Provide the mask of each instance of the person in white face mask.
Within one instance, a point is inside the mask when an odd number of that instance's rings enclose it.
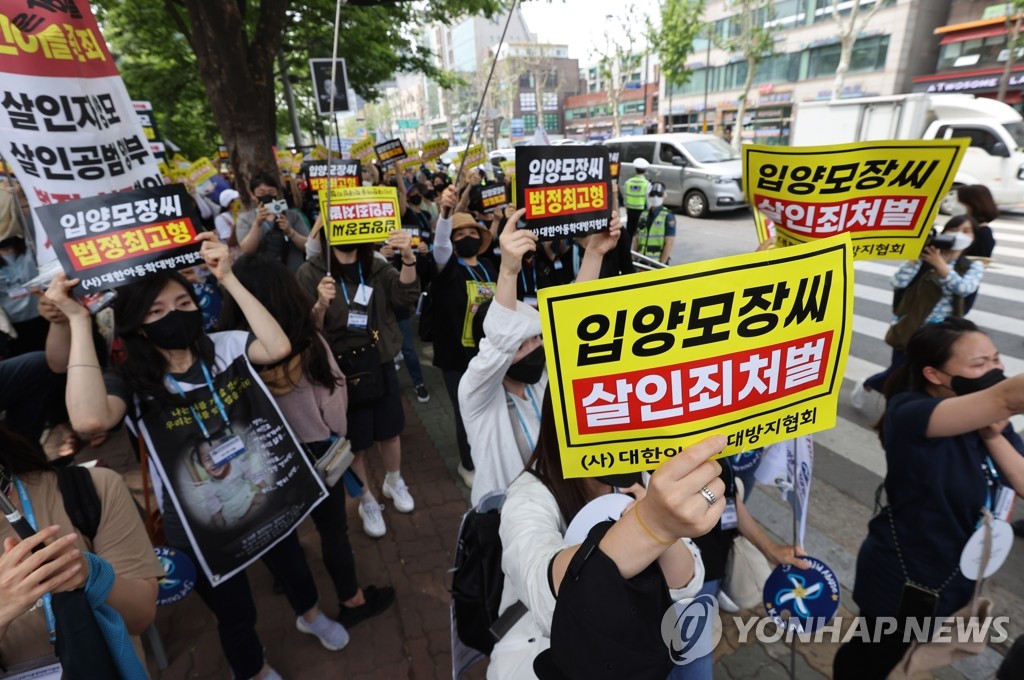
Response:
[[[909,338],[918,329],[927,324],[940,322],[952,317],[963,317],[968,308],[966,301],[977,293],[984,271],[983,263],[962,255],[972,244],[976,221],[970,215],[958,215],[949,220],[938,237],[932,236],[918,260],[904,262],[890,281],[895,290],[892,322],[884,340],[893,348],[891,365],[883,371],[874,375],[855,387],[851,395],[851,404],[860,409],[866,405],[866,392],[882,392],[891,373],[905,363],[904,349]]]
[[[675,239],[676,227],[675,215],[664,205],[665,185],[660,182],[653,182],[648,195],[648,207],[641,213],[632,245],[632,249],[648,258],[655,259],[664,264],[668,264]]]

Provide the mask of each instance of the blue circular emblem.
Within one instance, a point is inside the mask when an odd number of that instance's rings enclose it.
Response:
[[[154,551],[164,570],[165,576],[159,582],[159,588],[157,601],[158,607],[176,603],[185,598],[195,585],[197,576],[196,568],[189,557],[177,550],[164,546],[154,547]]]
[[[768,614],[782,627],[788,627],[782,612],[789,612],[788,626],[798,633],[811,632],[829,623],[838,611],[841,599],[840,584],[834,571],[822,561],[811,557],[802,557],[811,565],[811,569],[802,569],[789,565],[779,565],[771,573],[764,586],[763,599]]]
[[[740,474],[745,473],[749,471],[756,470],[761,460],[765,448],[761,448],[757,448],[737,454],[730,459],[731,466],[734,472]]]

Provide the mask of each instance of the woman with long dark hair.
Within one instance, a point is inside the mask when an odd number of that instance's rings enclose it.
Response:
[[[289,356],[270,365],[258,367],[262,378],[313,463],[328,451],[334,438],[347,435],[347,393],[345,379],[323,338],[316,329],[313,318],[314,302],[299,286],[294,277],[283,265],[265,256],[244,255],[234,263],[233,270],[240,281],[267,309],[282,327],[292,346]],[[339,604],[338,621],[349,628],[363,620],[383,612],[395,600],[393,587],[358,586],[355,561],[348,535],[344,486],[339,483],[329,490],[328,498],[310,513],[320,537],[323,560],[335,588]],[[222,329],[249,330],[249,325],[241,308],[229,297],[222,311],[221,324]]]
[[[386,472],[381,491],[400,512],[413,512],[415,502],[401,474],[401,434],[405,423],[396,370],[392,359],[400,350],[403,339],[394,310],[416,305],[420,290],[410,235],[401,231],[392,232],[387,244],[402,256],[400,273],[384,259],[376,257],[374,244],[327,246],[325,230],[320,230],[321,253],[301,266],[296,275],[300,287],[312,297],[316,295],[315,318],[348,381],[349,403],[347,412],[349,435],[354,456],[352,470],[366,483],[365,453],[377,442]],[[372,537],[381,537],[387,532],[381,508],[368,485],[360,498],[359,511],[365,533]],[[331,276],[327,275],[325,255],[332,258]]]
[[[139,636],[156,616],[157,580],[165,575],[162,567],[156,558],[136,508],[119,474],[108,469],[94,468],[89,471],[100,505],[100,521],[94,537],[82,537],[66,512],[56,473],[38,445],[0,426],[0,493],[4,493],[39,532],[22,541],[7,522],[0,523],[0,662],[9,669],[18,666],[21,670],[49,666],[53,657],[47,618],[52,611],[50,599],[37,606],[46,593],[56,594],[85,587],[87,596],[102,597],[102,604],[115,610],[124,622],[124,636]],[[144,677],[144,654],[139,639],[134,637],[130,640],[136,656],[118,670],[126,677]],[[105,569],[113,581],[106,595],[91,593]],[[89,669],[68,667],[67,671],[83,673]]]
[[[499,612],[505,613],[517,600],[525,604],[528,611],[493,648],[487,675],[490,680],[531,678],[592,677],[591,668],[605,669],[601,677],[666,678],[672,666],[660,629],[663,615],[672,602],[695,596],[703,584],[703,566],[695,546],[683,537],[699,536],[710,530],[722,516],[724,484],[719,477],[721,466],[709,458],[723,449],[726,438],[714,435],[680,452],[654,472],[646,489],[642,486],[640,474],[600,478],[568,479],[564,477],[550,392],[543,399],[537,445],[526,471],[509,486],[501,514],[502,567],[506,578]],[[600,523],[591,530],[586,551],[579,545],[565,546],[563,536],[568,526],[587,503],[603,495],[618,492],[633,494],[637,500],[615,524]],[[563,624],[570,620],[575,633],[559,639],[556,623],[560,616]],[[587,667],[565,667],[569,659],[584,659]]]
[[[906,347],[906,363],[894,373],[886,388],[887,407],[878,431],[886,454],[887,468],[884,485],[889,505],[869,522],[868,535],[859,551],[853,595],[872,632],[878,617],[897,617],[899,629],[871,642],[856,637],[842,646],[834,661],[835,680],[873,680],[886,678],[911,645],[903,635],[907,618],[945,617],[969,603],[976,585],[960,571],[961,553],[986,512],[998,515],[1006,495],[1024,495],[1024,444],[1007,419],[1024,411],[1024,374],[1005,379],[999,353],[990,339],[967,319],[952,318],[918,329]]]
[[[209,232],[198,235],[204,260],[223,289],[243,311],[252,332],[202,333],[202,315],[192,286],[178,272],[161,272],[120,289],[115,305],[116,332],[124,341],[124,360],[115,373],[104,375],[97,359],[88,311],[69,295],[76,282],[58,273],[47,294],[69,318],[71,341],[68,370],[67,403],[72,425],[79,432],[91,433],[109,430],[125,419],[139,432],[146,413],[161,412],[167,405],[182,404],[192,413],[199,413],[182,391],[181,384],[214,385],[211,380],[242,357],[256,364],[272,364],[287,357],[292,346],[278,323],[233,274],[228,247]],[[256,610],[244,571],[213,586],[203,570],[199,570],[196,590],[217,618],[222,648],[236,678],[280,678],[266,663],[261,644],[255,630]],[[260,557],[281,583],[295,613],[298,631],[316,636],[324,647],[336,651],[348,643],[347,631],[320,612],[316,587],[295,533],[291,532]],[[196,555],[175,507],[165,492],[159,499],[168,543],[196,559]],[[155,450],[160,451],[162,432],[150,428],[149,435]],[[201,430],[205,440],[212,437],[198,415],[189,421]],[[229,421],[221,406],[221,419]]]

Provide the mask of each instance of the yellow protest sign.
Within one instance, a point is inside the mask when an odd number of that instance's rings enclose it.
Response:
[[[317,144],[310,153],[311,160],[327,160],[329,151],[327,147],[321,144]]]
[[[350,149],[350,157],[363,161],[374,154],[374,141],[372,137],[368,136],[354,143],[353,143]]]
[[[423,144],[421,157],[424,162],[438,158],[448,150],[450,142],[446,139],[439,139],[427,142]]]
[[[218,174],[215,167],[208,157],[203,157],[188,166],[185,176],[189,182],[194,186],[198,186],[204,182],[211,179]]]
[[[304,158],[304,154],[300,152],[295,154],[294,153],[289,171],[291,175],[295,176],[299,176],[302,170],[302,166]]]
[[[775,228],[779,246],[785,246],[825,238],[841,233],[851,233],[854,259],[906,259],[918,256],[930,231],[941,200],[949,191],[969,143],[966,138],[944,140],[867,142],[815,147],[791,147],[743,145],[743,173],[747,200],[754,213],[759,239],[765,241]]]
[[[538,297],[564,476],[583,477],[653,469],[691,444],[716,433],[729,438],[723,456],[830,428],[836,423],[837,401],[852,335],[853,284],[852,249],[849,234],[831,239],[613,278],[542,289]]]
[[[327,215],[327,235],[330,245],[336,245],[363,243],[377,243],[386,240],[389,234],[400,227],[397,191],[396,187],[379,186],[373,187],[332,188],[330,192],[320,192],[321,215]]]
[[[506,161],[501,161],[500,166],[506,179],[510,180],[511,192],[510,196],[514,197],[517,196],[516,189],[517,191],[516,178],[516,165],[514,160],[510,160]]]
[[[293,160],[292,154],[289,150],[285,149],[283,150],[277,150],[275,153],[276,160],[279,172],[283,174],[290,174]]]
[[[476,167],[485,161],[486,153],[482,144],[475,144],[458,155],[456,161],[456,167],[463,167],[467,169]]]
[[[417,171],[420,167],[422,163],[420,155],[420,150],[416,149],[409,149],[411,150],[406,150],[407,158],[398,162],[398,166],[401,171]]]

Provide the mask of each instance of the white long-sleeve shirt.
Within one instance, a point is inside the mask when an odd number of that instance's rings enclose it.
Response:
[[[533,664],[535,657],[550,646],[550,630],[556,603],[548,578],[549,564],[556,554],[566,547],[563,538],[566,526],[554,497],[544,484],[531,473],[523,473],[509,486],[502,510],[499,530],[502,546],[502,567],[505,578],[499,614],[518,601],[522,601],[529,610],[493,648],[487,672],[487,680],[527,680],[535,678]],[[670,589],[671,598],[675,601],[696,597],[703,585],[704,568],[699,549],[688,539],[682,539],[694,558],[694,576],[683,589]]]
[[[547,386],[548,377],[545,370],[537,384],[527,386],[526,398],[522,399],[506,391],[503,385],[503,379],[523,341],[541,334],[540,315],[533,307],[518,302],[515,312],[493,301],[484,320],[484,336],[478,353],[469,363],[459,385],[459,405],[472,453],[475,472],[471,501],[474,506],[489,492],[504,489],[523,471],[535,445],[539,428],[541,402]]]

